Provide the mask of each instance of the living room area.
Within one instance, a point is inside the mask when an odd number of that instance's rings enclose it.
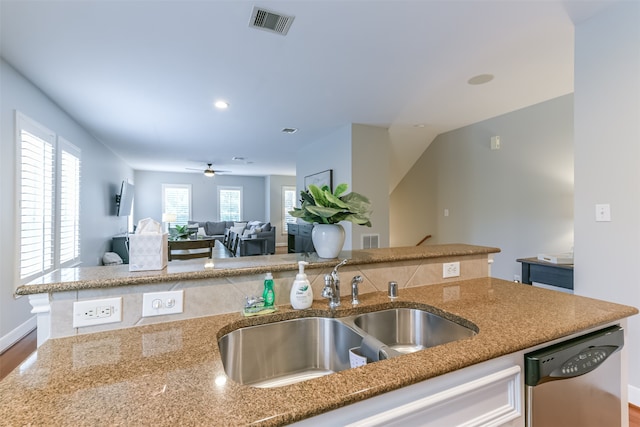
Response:
[[[286,212],[289,208],[286,200],[295,200],[296,176],[244,176],[217,174],[210,178],[203,174],[187,172],[183,173],[143,171],[134,171],[135,190],[135,200],[131,216],[119,219],[125,228],[122,232],[132,231],[139,220],[149,218],[161,223],[163,215],[170,211],[176,212],[174,221],[162,223],[164,230],[171,229],[170,237],[175,234],[175,225],[188,226],[191,235],[182,241],[205,241],[203,250],[188,249],[189,252],[209,252],[212,258],[287,253]],[[174,242],[172,246],[177,247],[191,244]],[[182,258],[174,256],[170,250],[169,259],[173,260]],[[206,240],[214,240],[210,246],[206,244]]]

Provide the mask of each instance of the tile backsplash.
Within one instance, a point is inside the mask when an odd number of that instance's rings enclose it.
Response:
[[[188,280],[142,285],[52,293],[50,298],[51,316],[51,338],[61,337],[177,320],[241,311],[246,296],[262,294],[264,275],[260,274],[210,279]],[[339,272],[342,284],[341,295],[350,295],[350,283],[353,276],[360,275],[364,279],[359,287],[360,294],[387,290],[388,281],[397,281],[401,293],[403,288],[485,277],[489,275],[488,255],[474,255],[424,259],[418,260],[342,266]],[[78,301],[114,297],[123,297],[123,318],[122,322],[77,328],[72,327],[73,302]],[[184,313],[142,318],[142,293],[164,291],[184,289]],[[289,293],[297,271],[274,272],[274,287],[276,295],[276,305],[289,304]],[[324,285],[324,275],[331,272],[330,268],[325,269],[308,269],[306,272],[314,290],[314,299],[319,299]],[[442,279],[443,263],[460,261],[460,277]]]

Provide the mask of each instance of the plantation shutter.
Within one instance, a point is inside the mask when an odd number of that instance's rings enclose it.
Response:
[[[20,169],[19,189],[20,253],[20,278],[23,283],[31,278],[51,271],[54,265],[54,166],[55,134],[43,127],[23,116],[18,116]]]
[[[72,264],[79,261],[80,251],[80,238],[79,234],[80,230],[79,224],[80,216],[80,150],[68,142],[60,138],[61,155],[60,164],[61,171],[60,176],[60,265],[68,264]]]
[[[186,225],[190,219],[191,201],[191,189],[190,185],[179,185],[165,184],[163,187],[163,213],[174,214],[176,215],[176,219],[175,224],[180,225]]]
[[[296,204],[296,194],[295,187],[289,186],[283,186],[283,220],[283,234],[287,234],[288,224],[292,223],[296,224],[296,218],[290,215],[289,211],[293,210]]]
[[[242,218],[242,187],[219,187],[219,209],[220,221],[240,221]]]

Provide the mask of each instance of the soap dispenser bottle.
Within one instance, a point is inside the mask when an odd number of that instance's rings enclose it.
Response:
[[[299,261],[299,273],[297,274],[292,286],[290,294],[290,300],[291,304],[294,309],[306,309],[312,306],[313,300],[313,292],[304,270],[305,265],[309,263],[304,261]]]
[[[272,273],[268,272],[265,276],[264,283],[263,297],[264,301],[264,307],[271,307],[274,305],[275,297],[275,292],[273,286],[274,286]]]

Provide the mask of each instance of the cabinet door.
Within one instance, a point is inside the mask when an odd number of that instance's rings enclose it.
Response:
[[[522,374],[523,364],[523,352],[518,352],[455,371],[415,384],[386,393],[297,422],[294,426],[335,425],[356,427],[365,426],[377,426],[478,427],[497,426],[524,427],[524,382]]]
[[[521,417],[521,402],[519,390],[520,378],[520,366],[514,366],[478,379],[408,403],[350,424],[348,426],[462,426],[468,427],[475,426],[503,426],[507,423]]]

